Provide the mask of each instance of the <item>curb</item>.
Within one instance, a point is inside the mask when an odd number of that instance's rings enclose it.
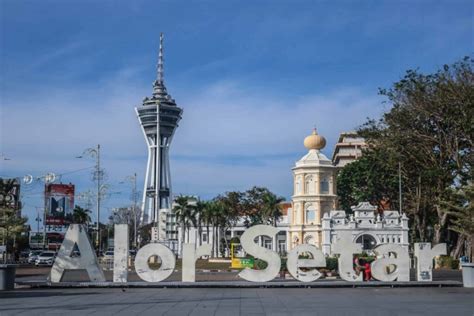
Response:
[[[164,281],[159,283],[145,282],[129,282],[125,283],[103,282],[64,282],[60,283],[40,282],[16,282],[17,287],[44,288],[55,288],[59,289],[72,288],[378,288],[382,287],[397,288],[444,287],[463,287],[462,282],[454,281],[416,282],[375,282],[377,281],[361,282],[333,281],[308,282],[308,283],[295,281],[281,282],[265,282],[265,283],[241,281],[227,282],[223,281],[211,282],[168,282]]]

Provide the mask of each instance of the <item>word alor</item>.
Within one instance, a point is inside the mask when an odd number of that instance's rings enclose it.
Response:
[[[105,282],[105,277],[83,226],[76,224],[71,224],[68,229],[51,271],[50,282],[60,282],[65,270],[86,269],[91,281]],[[260,270],[246,268],[239,273],[239,277],[252,282],[268,282],[275,278],[280,271],[281,261],[279,254],[273,251],[260,246],[254,242],[255,238],[261,235],[275,238],[279,231],[276,227],[265,225],[256,225],[246,230],[241,237],[241,245],[245,252],[268,263],[267,268]],[[136,272],[141,279],[148,282],[161,282],[170,276],[174,270],[176,261],[175,256],[169,248],[159,243],[150,243],[139,249],[136,255],[134,264]],[[373,278],[382,281],[392,281],[409,282],[409,275],[410,259],[407,249],[397,244],[381,244],[373,249],[377,259],[371,263],[371,270]],[[302,244],[289,251],[287,259],[287,268],[292,277],[303,282],[315,281],[322,276],[316,268],[326,267],[325,257],[320,249],[310,244]],[[354,255],[362,252],[362,245],[354,242],[350,233],[338,238],[333,246],[334,254],[338,256],[338,271],[341,278],[347,281],[362,282],[362,273],[355,273],[353,266]],[[129,255],[128,242],[129,238],[128,224],[115,225],[114,248],[113,282],[124,283],[128,281],[128,265]],[[446,244],[439,244],[432,248],[430,243],[414,243],[418,281],[432,281],[432,263],[435,256],[446,254]],[[182,282],[195,282],[195,263],[198,258],[211,255],[211,245],[205,244],[198,247],[194,244],[183,244],[182,260]],[[161,265],[159,269],[151,269],[148,264],[148,259],[153,256],[161,257]],[[79,250],[81,255],[77,257],[71,257],[75,245]],[[301,254],[310,254],[311,259],[303,259],[299,258]]]

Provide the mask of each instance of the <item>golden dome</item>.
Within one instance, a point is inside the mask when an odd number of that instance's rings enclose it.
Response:
[[[326,141],[324,137],[317,134],[317,133],[316,129],[313,129],[313,131],[311,135],[307,136],[304,140],[304,145],[308,150],[314,149],[319,150],[325,147],[326,143]]]

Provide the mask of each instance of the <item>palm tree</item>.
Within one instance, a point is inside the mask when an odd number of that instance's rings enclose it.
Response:
[[[209,245],[210,241],[210,226],[212,225],[213,213],[213,205],[212,207],[213,202],[211,201],[207,201],[209,202],[203,202],[204,206],[204,207],[200,215],[200,217],[201,225],[205,225],[206,229],[207,242]]]
[[[277,197],[273,192],[268,192],[263,195],[263,203],[262,207],[263,211],[263,216],[266,221],[271,224],[275,227],[277,227],[278,220],[282,217],[282,207],[281,203],[286,200],[282,197]]]
[[[181,245],[184,244],[186,234],[186,230],[189,230],[190,224],[193,223],[194,224],[196,219],[194,215],[194,207],[190,203],[191,197],[180,195],[175,199],[176,205],[172,208],[176,216],[177,221],[180,222],[181,228]],[[188,235],[188,241],[189,239],[189,233]]]
[[[206,206],[207,208],[207,203],[202,201],[198,201],[195,206],[194,208],[194,212],[195,224],[197,224],[197,228],[195,225],[195,227],[198,231],[199,245],[202,245],[202,230],[203,218],[205,210]]]
[[[222,222],[223,212],[223,206],[221,202],[217,200],[213,200],[206,203],[206,207],[204,208],[203,217],[203,222],[205,223],[207,232],[208,240],[208,244],[210,241],[210,234],[209,229],[212,225],[212,245],[211,252],[213,257],[217,256],[219,247],[219,243],[218,234],[219,228]]]
[[[87,209],[85,209],[77,205],[76,205],[73,211],[72,217],[73,223],[79,224],[83,224],[87,225],[91,220],[90,215],[91,211]]]
[[[282,210],[281,212],[282,207],[281,203],[285,200],[283,197],[278,197],[273,193],[269,191],[263,195],[262,201],[263,203],[262,207],[263,211],[263,216],[266,221],[270,223],[275,227],[277,227],[278,220],[282,217]],[[274,236],[272,246],[274,251],[277,251],[277,236]]]

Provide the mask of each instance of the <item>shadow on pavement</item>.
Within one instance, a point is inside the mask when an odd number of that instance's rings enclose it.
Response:
[[[23,290],[16,290],[14,291],[8,291],[0,292],[0,298],[28,298],[47,297],[62,296],[93,295],[102,294],[99,292],[86,292],[76,293],[78,292],[67,293],[60,291],[53,291],[43,290],[39,291]]]

